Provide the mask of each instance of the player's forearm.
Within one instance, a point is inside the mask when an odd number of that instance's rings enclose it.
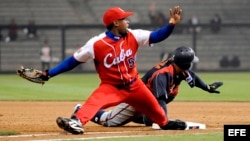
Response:
[[[48,70],[48,75],[51,77],[55,76],[61,73],[71,70],[80,64],[82,62],[77,61],[73,56],[71,56],[67,58],[58,65],[55,67]]]
[[[195,78],[195,86],[200,88],[206,91],[207,91],[207,84],[201,80],[197,75]]]
[[[208,89],[207,85],[197,74],[190,70],[186,71],[187,75],[188,73],[188,78],[187,76],[186,80],[191,88],[193,88],[195,86],[202,89],[203,90],[208,91]]]
[[[171,32],[172,33],[175,26],[173,25],[168,24],[164,26],[157,30],[153,31],[152,32],[150,35],[149,42],[152,43],[156,43],[160,42],[169,37],[170,34],[171,36]]]

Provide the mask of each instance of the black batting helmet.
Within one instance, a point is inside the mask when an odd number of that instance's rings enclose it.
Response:
[[[194,52],[192,48],[184,46],[180,46],[182,47],[178,47],[174,52],[174,55],[172,57],[174,58],[172,58],[174,63],[183,70],[187,70],[191,67],[191,63],[196,62],[198,62],[198,57],[196,57]]]

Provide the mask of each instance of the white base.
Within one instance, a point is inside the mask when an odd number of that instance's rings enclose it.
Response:
[[[201,129],[206,129],[206,125],[204,124],[194,122],[190,122],[186,121],[187,125],[187,128],[185,130]],[[152,128],[156,130],[159,130],[160,128],[160,126],[158,124],[154,123],[153,122]]]
[[[187,127],[185,130],[199,129],[206,129],[206,125],[201,123],[191,122],[186,122],[188,126]]]

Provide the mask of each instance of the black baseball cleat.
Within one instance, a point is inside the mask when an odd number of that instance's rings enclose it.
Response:
[[[187,127],[187,123],[181,120],[177,119],[178,120],[169,120],[168,124],[164,126],[161,126],[161,129],[166,130],[185,130]]]
[[[84,129],[79,119],[75,117],[71,118],[68,118],[58,117],[56,120],[57,125],[62,129],[70,133],[75,134],[82,134],[84,133]]]

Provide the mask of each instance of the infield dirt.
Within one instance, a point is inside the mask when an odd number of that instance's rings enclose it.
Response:
[[[161,130],[154,130],[150,127],[146,127],[135,123],[130,123],[122,127],[103,127],[90,122],[84,126],[85,134],[81,135],[74,135],[68,134],[57,127],[55,120],[58,116],[69,117],[73,109],[74,105],[82,102],[35,102],[29,101],[25,102],[13,101],[0,101],[0,131],[16,131],[22,133],[17,136],[0,136],[0,140],[7,141],[39,140],[59,139],[103,137],[110,136],[136,136],[151,135],[184,134],[216,132],[223,134],[223,126],[226,124],[249,124],[250,120],[249,116],[250,112],[250,102],[173,102],[168,105],[169,119],[178,119],[206,124],[206,129],[178,131],[170,130],[165,131]]]

